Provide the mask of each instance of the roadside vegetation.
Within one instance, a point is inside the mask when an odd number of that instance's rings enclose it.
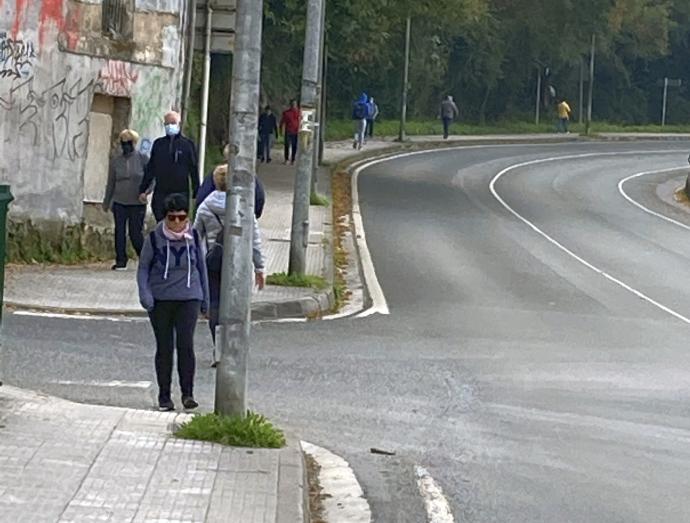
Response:
[[[196,440],[212,442],[230,446],[256,448],[282,448],[287,444],[283,432],[268,421],[264,416],[248,411],[246,416],[224,416],[213,413],[201,415],[196,415],[189,421],[185,423],[175,432],[175,436],[182,439]]]
[[[310,288],[318,290],[322,290],[328,287],[328,282],[323,277],[312,275],[279,273],[275,273],[267,276],[266,280],[266,284],[289,287],[297,287]]]

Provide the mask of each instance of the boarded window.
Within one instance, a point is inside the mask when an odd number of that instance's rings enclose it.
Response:
[[[102,28],[104,35],[113,39],[120,39],[131,40],[133,35],[133,24],[134,0],[103,0],[102,7]]]

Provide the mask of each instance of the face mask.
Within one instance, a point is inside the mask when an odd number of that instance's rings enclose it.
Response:
[[[134,146],[133,142],[129,141],[126,142],[122,141],[121,144],[122,151],[124,155],[128,155],[134,152]]]
[[[180,133],[180,129],[179,124],[165,124],[165,131],[167,136],[174,136]]]

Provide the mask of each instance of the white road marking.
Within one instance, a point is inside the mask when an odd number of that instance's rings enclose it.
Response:
[[[448,503],[440,486],[438,485],[425,468],[418,466],[415,469],[419,491],[423,499],[425,507],[427,513],[428,523],[454,523],[454,518]]]
[[[514,210],[498,193],[495,188],[497,182],[506,174],[520,168],[540,164],[564,160],[592,157],[618,155],[661,154],[677,154],[677,151],[636,151],[638,152],[596,153],[590,153],[548,158],[524,162],[507,167],[498,173],[490,182],[489,189],[498,202],[513,215],[528,226],[535,232],[580,263],[620,287],[685,323],[690,325],[690,318],[683,315],[664,305],[587,261],[569,249]]]
[[[618,185],[618,189],[621,195],[629,202],[645,212],[682,228],[686,230],[690,230],[690,226],[662,214],[654,211],[644,206],[629,196],[623,188],[624,184],[630,180],[643,176],[655,174],[659,174],[683,170],[687,170],[687,167],[676,167],[678,168],[673,168],[658,170],[641,172],[627,177],[621,180]]]
[[[320,466],[319,481],[324,495],[322,502],[325,511],[324,519],[330,523],[367,523],[371,522],[372,517],[369,505],[363,494],[361,487],[348,463],[342,458],[323,448],[301,440],[302,450],[310,455]]]
[[[145,317],[134,317],[115,316],[95,315],[56,313],[32,311],[17,310],[12,312],[12,315],[21,316],[76,320],[89,320],[119,322],[147,322],[150,320]]]
[[[53,384],[69,386],[85,386],[109,388],[123,388],[146,389],[152,388],[153,384],[151,381],[123,381],[119,380],[107,381],[83,380],[57,380],[48,382]]]

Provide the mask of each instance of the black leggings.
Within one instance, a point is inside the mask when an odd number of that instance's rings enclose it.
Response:
[[[156,339],[155,367],[159,389],[159,400],[170,400],[174,348],[177,347],[177,366],[182,396],[193,396],[193,386],[195,370],[195,359],[193,341],[200,308],[200,301],[156,301],[154,309],[149,315]]]

